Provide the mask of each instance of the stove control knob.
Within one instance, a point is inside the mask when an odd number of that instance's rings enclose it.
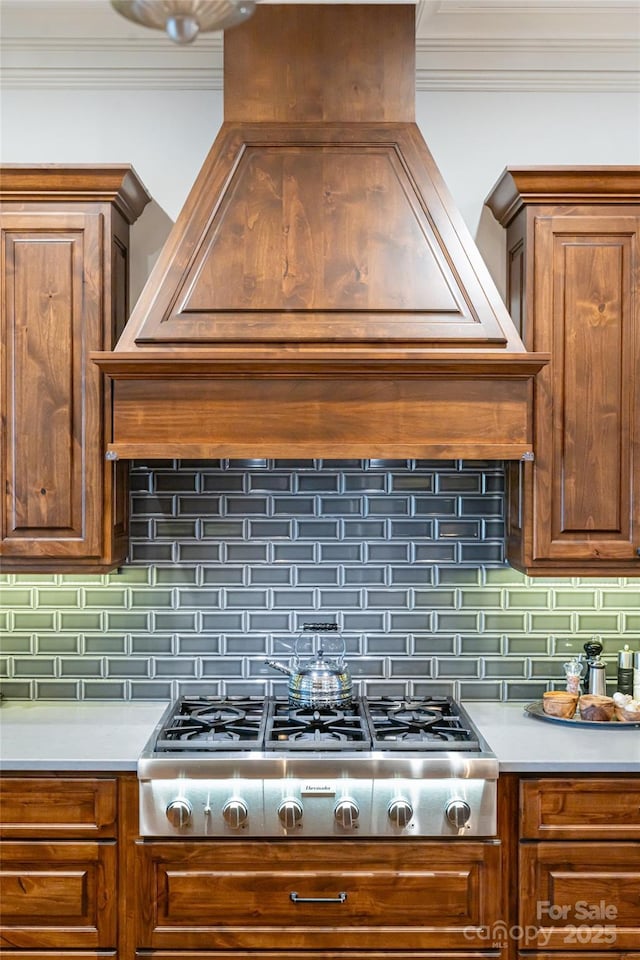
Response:
[[[287,829],[293,829],[302,820],[303,814],[303,808],[301,803],[295,798],[289,798],[282,801],[278,809],[278,816],[283,826]]]
[[[337,822],[345,829],[352,829],[359,817],[359,809],[355,801],[348,799],[341,799],[336,805],[334,811],[334,815]]]
[[[181,798],[176,798],[169,803],[166,809],[166,816],[170,823],[176,828],[184,828],[190,824],[192,817],[192,807],[188,800]]]
[[[413,816],[413,808],[409,801],[402,799],[395,799],[390,804],[388,808],[388,817],[397,827],[404,828],[409,824]]]
[[[458,829],[463,829],[470,819],[471,811],[469,804],[465,800],[456,799],[449,802],[446,807],[445,812],[447,818],[452,825]]]
[[[227,825],[232,829],[239,829],[247,819],[248,815],[248,809],[246,803],[241,799],[231,799],[227,801],[222,810],[222,815]]]

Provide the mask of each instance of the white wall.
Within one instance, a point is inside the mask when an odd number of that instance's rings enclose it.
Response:
[[[437,164],[500,289],[504,291],[504,232],[482,204],[505,166],[562,164],[573,165],[623,165],[640,163],[640,94],[636,92],[488,92],[465,92],[417,93],[417,121]]]

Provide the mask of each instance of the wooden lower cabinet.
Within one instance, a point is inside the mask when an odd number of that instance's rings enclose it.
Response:
[[[212,842],[139,842],[137,886],[140,892],[138,948],[217,950],[221,948],[257,949],[344,950],[486,950],[487,941],[482,932],[498,921],[500,910],[500,844],[496,842],[404,842],[314,841]]]
[[[640,960],[640,778],[634,776],[550,777],[522,778],[519,785],[518,914],[520,957],[524,960],[561,960],[567,958],[593,960],[605,955],[620,960]]]
[[[66,842],[9,842],[2,843],[0,877],[0,943],[1,947],[50,948],[114,947],[116,941],[116,843]]]
[[[49,774],[40,775],[5,775],[0,781],[0,956],[34,960],[73,957],[77,960],[94,960],[118,956],[118,861],[117,832],[119,779],[115,776]]]
[[[609,842],[542,842],[522,844],[520,850],[520,925],[527,930],[536,931],[530,938],[532,947],[545,947],[568,950],[629,949],[637,947],[640,942],[640,857],[637,843]]]

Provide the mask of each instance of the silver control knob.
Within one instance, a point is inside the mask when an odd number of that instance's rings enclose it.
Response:
[[[471,809],[468,803],[464,800],[456,799],[449,802],[446,807],[445,812],[446,816],[450,823],[458,829],[463,829],[471,817]]]
[[[245,802],[241,799],[230,799],[225,804],[222,810],[222,815],[227,825],[232,829],[239,829],[247,819],[248,815],[248,808]]]
[[[391,802],[388,808],[388,817],[395,825],[401,828],[405,828],[409,823],[413,816],[413,808],[410,802],[404,799],[396,799]]]
[[[192,818],[192,807],[188,800],[181,798],[176,798],[169,803],[166,808],[166,816],[173,827],[181,829],[189,825]]]
[[[358,819],[360,810],[354,800],[347,799],[341,799],[336,805],[334,809],[334,816],[336,821],[345,829],[352,829]]]
[[[301,803],[295,798],[289,798],[282,801],[278,809],[278,816],[283,826],[287,829],[293,829],[302,820],[303,814],[303,808]]]

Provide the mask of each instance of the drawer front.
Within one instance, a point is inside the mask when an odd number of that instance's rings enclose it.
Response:
[[[333,951],[306,951],[302,954],[298,951],[278,951],[276,957],[272,951],[214,951],[159,951],[136,952],[137,960],[198,960],[499,960],[500,956],[499,951],[417,951],[413,950],[398,952],[385,950],[337,952]]]
[[[640,952],[636,951],[621,951],[614,950],[606,952],[596,951],[568,953],[559,951],[549,952],[520,952],[518,955],[518,960],[640,960]]]
[[[29,838],[40,839],[48,837],[82,838],[88,836],[99,838],[112,838],[116,837],[117,781],[112,779],[46,777],[5,777],[0,780],[0,836],[7,838]]]
[[[520,785],[521,838],[596,840],[601,839],[640,839],[640,777],[629,778],[583,779],[546,779],[523,780]]]
[[[107,950],[109,951],[82,950],[74,951],[71,958],[68,950],[20,950],[16,951],[3,949],[0,955],[4,960],[109,960],[117,957],[116,951]]]
[[[5,947],[44,948],[80,947],[79,948],[116,947],[116,848],[114,843],[85,843],[3,842],[0,846],[0,946]]]
[[[209,947],[348,949],[487,948],[485,929],[497,920],[499,909],[500,846],[497,842],[397,843],[320,842],[292,843],[274,841],[239,843],[139,843],[139,855],[142,922],[139,946],[172,948]]]
[[[640,858],[638,845],[633,843],[590,843],[581,845],[563,842],[551,843],[520,843],[520,899],[519,922],[525,933],[521,947],[570,951],[600,950],[604,952],[637,948],[640,943]]]

